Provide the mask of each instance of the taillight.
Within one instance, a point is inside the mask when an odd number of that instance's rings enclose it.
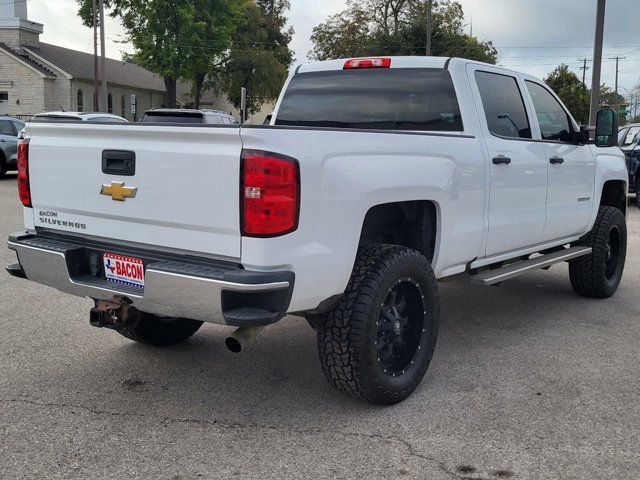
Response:
[[[29,138],[25,139],[20,139],[18,146],[17,158],[18,178],[18,187],[20,200],[25,207],[31,208],[32,206],[30,190],[29,173]]]
[[[241,187],[242,219],[242,232],[243,236],[264,237],[269,237],[281,235],[294,231],[297,227],[300,195],[299,188],[299,173],[298,162],[294,159],[276,154],[266,152],[245,150],[242,154],[242,174]]]
[[[390,68],[391,64],[391,58],[385,57],[378,57],[374,58],[361,58],[351,59],[346,62],[344,66],[344,70],[358,69],[381,68]]]

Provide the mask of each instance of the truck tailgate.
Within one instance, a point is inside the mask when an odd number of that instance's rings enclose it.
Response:
[[[239,210],[240,159],[242,147],[239,128],[179,127],[128,125],[63,124],[31,123],[28,128],[29,144],[29,170],[35,227],[67,233],[106,238],[132,243],[159,246],[222,257],[239,258],[241,245]],[[135,153],[135,174],[105,173],[103,166],[104,151],[122,151]],[[116,201],[122,191],[130,197]]]

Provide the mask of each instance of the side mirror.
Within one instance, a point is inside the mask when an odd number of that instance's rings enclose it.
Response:
[[[610,147],[617,146],[617,137],[618,129],[617,114],[611,109],[604,109],[599,111],[598,110],[596,124],[595,145],[598,147]]]

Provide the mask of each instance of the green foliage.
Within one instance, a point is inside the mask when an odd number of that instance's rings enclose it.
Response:
[[[127,40],[135,47],[134,62],[165,78],[169,106],[176,105],[176,83],[179,79],[192,82],[195,105],[199,106],[202,89],[211,87],[230,98],[234,105],[239,106],[240,87],[247,86],[251,92],[249,107],[254,112],[265,101],[276,97],[294,57],[288,46],[294,31],[286,28],[286,13],[289,8],[289,0],[105,0],[111,16],[119,18],[127,33]],[[93,25],[92,0],[78,0],[79,14],[85,25]]]
[[[591,95],[591,90],[587,88],[569,68],[566,64],[561,64],[545,79],[545,83],[559,96],[574,118],[580,123],[585,125],[589,123],[589,118]],[[617,110],[623,105],[627,103],[623,96],[615,92],[609,87],[604,84],[600,86],[600,103],[604,108],[609,107]],[[627,122],[627,114],[619,114],[619,121],[621,125]]]
[[[206,85],[218,93],[226,95],[236,108],[240,108],[242,87],[248,88],[247,109],[250,114],[258,111],[265,102],[276,99],[287,76],[289,67],[293,61],[293,53],[288,46],[294,33],[293,29],[286,27],[287,20],[286,13],[289,8],[289,0],[244,0],[244,17],[233,36],[232,42],[233,48],[223,64],[209,79]]]
[[[557,94],[569,110],[573,117],[580,123],[587,124],[589,120],[590,100],[590,92],[580,80],[575,73],[571,72],[566,64],[561,64],[545,79],[545,83]]]
[[[314,28],[312,36],[314,47],[308,56],[312,59],[321,60],[350,57],[376,55],[424,55],[426,51],[427,34],[426,29],[427,17],[426,2],[422,0],[350,0],[346,10],[330,17],[323,23]],[[464,13],[460,3],[450,0],[434,2],[433,19],[432,54],[438,56],[457,56],[495,64],[497,59],[497,52],[491,42],[481,42],[477,38],[466,35],[463,30]]]

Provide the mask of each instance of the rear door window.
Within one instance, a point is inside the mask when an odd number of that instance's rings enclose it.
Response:
[[[276,125],[413,131],[439,131],[452,132],[464,130],[457,98],[449,72],[443,69],[399,69],[368,69],[304,73],[295,75],[289,84],[276,118]]]
[[[494,135],[507,138],[532,138],[529,121],[522,96],[516,78],[511,76],[481,71],[476,71],[475,76],[483,105],[489,130]]]
[[[11,122],[8,120],[0,120],[0,135],[7,136],[15,136],[15,135]]]

